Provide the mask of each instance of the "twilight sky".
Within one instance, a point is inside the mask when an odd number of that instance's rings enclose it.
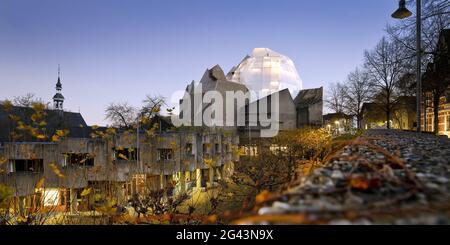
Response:
[[[32,92],[46,100],[50,101],[55,92],[54,88],[57,77],[57,65],[61,63],[61,75],[66,110],[81,111],[88,124],[105,125],[104,109],[109,103],[126,101],[138,107],[146,94],[161,94],[169,99],[176,90],[184,90],[189,81],[200,79],[206,69],[219,63],[226,73],[255,47],[266,47],[290,57],[295,63],[303,82],[303,88],[323,87],[332,82],[344,80],[349,72],[362,62],[363,50],[372,48],[382,36],[386,24],[394,22],[389,16],[398,6],[398,0],[235,0],[20,0],[0,0],[0,100]]]

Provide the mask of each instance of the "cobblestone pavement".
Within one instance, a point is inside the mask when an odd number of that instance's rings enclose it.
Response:
[[[323,167],[315,169],[310,175],[300,178],[298,185],[292,187],[283,194],[265,203],[258,211],[258,215],[241,219],[235,223],[242,224],[377,224],[450,224],[450,140],[445,137],[438,137],[433,135],[391,130],[370,130],[356,140],[348,143],[345,147],[329,157]]]

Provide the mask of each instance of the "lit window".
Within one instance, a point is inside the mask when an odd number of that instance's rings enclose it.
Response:
[[[274,144],[270,146],[270,151],[275,154],[286,153],[288,149],[287,150],[287,146],[281,146]]]
[[[447,115],[446,120],[446,131],[450,131],[450,115]]]

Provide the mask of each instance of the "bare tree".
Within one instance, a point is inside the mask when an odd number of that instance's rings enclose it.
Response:
[[[426,62],[427,64],[435,53],[435,48],[441,31],[450,27],[450,2],[447,0],[424,0],[422,5],[422,49],[424,68],[426,67]],[[390,38],[395,42],[399,43],[404,49],[406,55],[405,58],[411,61],[405,64],[405,68],[415,69],[414,68],[416,53],[416,30],[415,26],[416,22],[416,18],[405,18],[407,19],[400,20],[394,25],[389,25],[386,30]],[[415,1],[410,0],[406,3],[412,8],[414,7]]]
[[[362,107],[364,103],[370,102],[373,94],[373,86],[370,80],[369,75],[366,71],[357,68],[348,75],[347,81],[345,84],[345,98],[344,109],[347,114],[355,116],[357,120],[357,125],[358,129],[361,129],[362,111]]]
[[[329,85],[329,90],[326,101],[325,101],[329,109],[330,109],[337,113],[343,113],[344,111],[345,97],[345,87],[342,83],[336,82],[338,83],[333,83]]]
[[[49,107],[49,103],[44,101],[42,98],[38,98],[34,93],[27,93],[27,94],[19,96],[15,96],[13,99],[13,105],[17,106],[28,107],[32,107],[33,104],[43,104],[47,108]]]
[[[166,105],[165,98],[162,96],[158,95],[154,96],[150,95],[146,95],[146,97],[143,101],[144,104],[141,110],[141,114],[148,119],[152,118],[156,115],[160,114],[162,107]]]
[[[398,94],[397,83],[403,74],[404,72],[404,56],[401,48],[397,42],[389,42],[384,36],[372,51],[365,51],[365,62],[364,66],[367,70],[370,78],[373,83],[374,87],[378,88],[377,101],[386,113],[387,128],[391,128],[391,123],[390,123],[392,111]]]
[[[114,126],[120,127],[129,128],[133,125],[136,119],[136,109],[132,106],[130,105],[126,102],[122,103],[112,103],[105,108],[106,119],[111,121],[112,122]]]

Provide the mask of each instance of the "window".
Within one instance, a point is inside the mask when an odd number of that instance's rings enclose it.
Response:
[[[203,144],[203,154],[209,154],[209,145],[207,144]]]
[[[193,145],[191,143],[187,143],[185,149],[186,151],[186,155],[194,155],[193,150]]]
[[[257,146],[241,146],[240,149],[240,155],[243,156],[258,156],[258,150]]]
[[[274,144],[270,146],[270,151],[275,154],[287,153],[288,149],[287,146],[281,146]]]
[[[63,167],[72,166],[85,166],[90,167],[94,166],[94,158],[91,154],[87,153],[65,153],[62,165]]]
[[[446,131],[450,131],[450,115],[447,115],[446,118]]]
[[[22,159],[18,160],[12,160],[12,168],[10,172],[32,172],[36,173],[43,172],[44,168],[43,159],[32,159],[34,160],[28,159]]]
[[[113,159],[115,160],[130,161],[137,160],[138,149],[132,148],[115,147],[117,148],[113,148]]]
[[[218,143],[216,143],[215,146],[215,153],[218,154],[220,153],[220,147]]]
[[[228,153],[229,151],[229,145],[227,144],[224,145],[225,149],[225,153]]]
[[[172,160],[173,158],[173,150],[171,149],[158,149],[158,151],[157,160],[159,161]]]

